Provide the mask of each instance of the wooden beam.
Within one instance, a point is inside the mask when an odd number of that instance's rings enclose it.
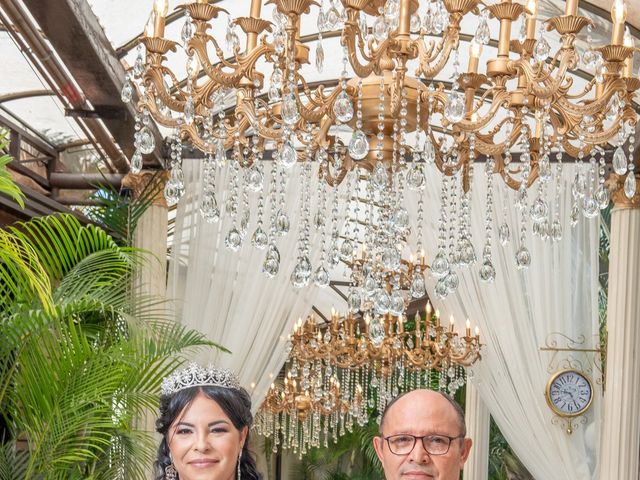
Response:
[[[86,0],[23,0],[25,4],[90,103],[97,108],[121,109],[126,114],[124,119],[113,119],[105,118],[103,122],[126,156],[130,159],[135,149],[133,141],[135,118],[135,110],[131,104],[123,104],[120,98],[120,93],[124,83],[125,71],[89,4]],[[153,163],[159,167],[165,165],[160,150],[162,138],[158,130],[154,127],[157,149],[150,157]]]

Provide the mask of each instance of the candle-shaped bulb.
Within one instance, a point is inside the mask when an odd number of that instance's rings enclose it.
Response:
[[[451,326],[453,326],[455,322],[453,315],[450,315],[450,317],[449,321]]]
[[[483,46],[481,43],[477,42],[474,37],[471,42],[470,45],[470,52],[471,56],[475,58],[479,58],[482,52]]]
[[[466,328],[470,328],[471,324],[470,320],[467,317],[466,322]]]
[[[612,20],[616,23],[620,24],[625,22],[627,17],[627,7],[625,4],[624,0],[614,0],[611,10],[611,14]]]
[[[623,45],[627,47],[634,47],[634,41],[629,29],[628,25],[625,29]]]
[[[370,322],[370,317],[368,313],[366,315],[365,313],[364,320],[366,325],[368,326]]]
[[[426,307],[427,320],[429,320],[429,318],[431,315],[432,311],[432,307],[429,301],[428,300]]]
[[[479,337],[480,333],[480,330],[478,326],[476,326],[475,329],[475,333],[476,337]]]
[[[528,0],[527,5],[526,3],[526,8],[529,14],[533,16],[536,16],[537,12],[537,0]]]
[[[471,323],[469,319],[467,317],[466,322],[466,336],[469,337],[470,337],[471,333]]]
[[[155,24],[157,15],[155,11],[156,10],[152,11],[146,24],[144,29],[144,33],[145,37],[151,38],[155,36]]]
[[[159,15],[166,17],[168,10],[169,7],[168,0],[155,0],[154,7],[153,7],[155,12]]]

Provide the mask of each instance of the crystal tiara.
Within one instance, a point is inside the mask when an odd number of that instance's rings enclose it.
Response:
[[[234,373],[227,369],[216,368],[210,365],[205,368],[200,366],[195,363],[191,363],[187,367],[172,374],[164,379],[160,391],[163,396],[171,395],[181,390],[192,387],[199,386],[214,386],[233,389],[240,389],[241,387],[237,378]]]

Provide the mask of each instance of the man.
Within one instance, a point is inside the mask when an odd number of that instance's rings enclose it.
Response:
[[[463,411],[457,403],[445,394],[429,390],[414,390],[398,397],[388,404],[383,414],[380,427],[381,435],[374,438],[374,447],[383,467],[386,480],[458,480],[471,448],[472,440],[466,437],[466,430]]]

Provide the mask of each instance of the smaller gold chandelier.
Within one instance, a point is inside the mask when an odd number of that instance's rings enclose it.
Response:
[[[351,432],[355,423],[363,427],[369,420],[368,409],[375,409],[379,416],[389,401],[401,392],[421,388],[437,389],[453,394],[465,383],[465,367],[470,367],[481,358],[481,345],[478,329],[473,336],[469,320],[463,337],[457,334],[452,316],[448,326],[442,325],[438,310],[432,315],[431,305],[427,304],[424,319],[418,313],[410,323],[401,316],[389,315],[360,319],[352,315],[340,316],[334,310],[329,321],[321,324],[312,316],[297,322],[291,339],[291,348],[285,369],[286,374],[282,388],[273,384],[257,416],[256,427],[260,434],[274,438],[275,447],[290,448],[302,455],[311,447],[327,446],[330,438],[336,439],[347,431]]]

